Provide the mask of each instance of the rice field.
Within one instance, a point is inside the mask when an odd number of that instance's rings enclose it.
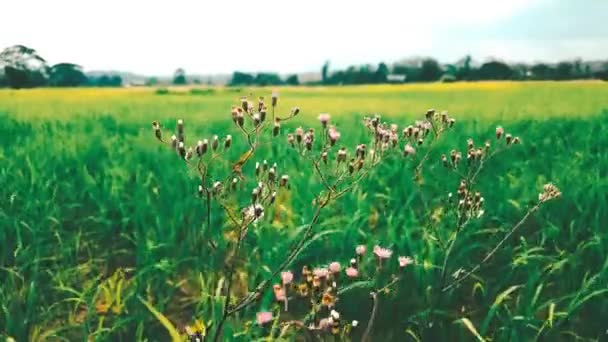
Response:
[[[399,154],[376,167],[342,197],[324,208],[312,230],[313,237],[289,267],[298,278],[303,265],[315,267],[337,260],[346,268],[358,245],[367,245],[366,268],[374,270],[373,246],[392,248],[395,254],[377,282],[390,282],[392,273],[401,275],[389,292],[379,292],[371,341],[490,340],[494,341],[565,340],[596,341],[608,339],[608,82],[482,82],[424,85],[280,88],[276,114],[283,117],[298,105],[301,114],[283,125],[274,145],[261,145],[253,160],[243,166],[243,174],[252,173],[255,161],[276,162],[281,174],[288,174],[290,187],[280,195],[281,213],[269,212],[243,237],[242,255],[230,256],[236,233],[218,203],[209,208],[214,215],[208,218],[205,198],[198,198],[198,173],[154,137],[151,122],[158,119],[167,139],[179,118],[184,120],[187,144],[216,135],[234,137],[233,147],[219,155],[210,177],[229,175],[231,164],[249,147],[239,129],[231,121],[231,106],[240,104],[241,96],[270,98],[271,88],[174,88],[165,93],[153,88],[0,90],[0,338],[22,341],[164,341],[186,338],[185,327],[199,323],[212,332],[220,322],[225,299],[226,264],[235,265],[230,298],[236,304],[279,266],[310,221],[324,187],[305,158],[298,157],[286,139],[299,126],[321,129],[317,116],[326,111],[341,133],[339,144],[353,152],[356,145],[369,139],[361,122],[365,116],[377,114],[402,128],[424,118],[427,109],[447,110],[456,122],[429,151],[422,167]],[[306,335],[296,329],[283,329],[285,322],[297,319],[298,301],[287,313],[275,300],[272,289],[265,291],[255,303],[229,318],[223,327],[222,340],[249,341],[281,336],[287,340],[361,340],[374,307],[369,285],[358,283],[336,303],[343,321],[360,323],[346,335]],[[483,214],[465,225],[451,249],[446,246],[456,231],[447,201],[449,192],[456,193],[461,178],[442,165],[441,155],[456,149],[466,151],[468,139],[498,147],[494,129],[499,125],[522,140],[487,162],[474,184],[484,198]],[[528,212],[548,181],[556,185],[563,194],[534,211],[483,265],[460,284],[442,293],[442,286],[477,266]],[[256,179],[249,178],[242,197],[231,203],[240,209],[248,200]],[[273,324],[257,324],[256,312],[273,312]],[[415,263],[400,271],[396,256],[411,256]],[[427,145],[425,141],[413,160],[420,161]],[[208,246],[208,238],[217,242],[216,250]]]

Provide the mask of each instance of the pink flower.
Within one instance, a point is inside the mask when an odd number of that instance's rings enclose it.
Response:
[[[385,259],[390,258],[393,252],[389,249],[380,247],[381,246],[376,245],[374,248],[374,254],[380,259]]]
[[[330,128],[328,131],[328,136],[330,140],[330,144],[333,146],[339,139],[341,135],[335,128],[331,127]]]
[[[328,276],[329,272],[330,271],[326,268],[317,268],[313,270],[313,275],[318,277],[320,278],[324,278]]]
[[[285,289],[279,285],[274,285],[273,289],[274,291],[275,297],[277,301],[284,301],[286,300],[286,296]]]
[[[346,275],[351,278],[355,278],[358,277],[359,272],[358,271],[356,268],[352,267],[348,267],[345,271]]]
[[[287,285],[291,283],[293,279],[293,273],[289,271],[284,271],[286,272],[281,272],[281,277],[283,285]]]
[[[329,264],[329,271],[332,273],[339,273],[341,269],[341,267],[340,263],[336,262],[333,262]]]
[[[365,254],[366,252],[366,246],[364,245],[358,245],[356,248],[356,254],[361,256]]]
[[[321,113],[318,117],[319,121],[321,122],[324,127],[326,126],[330,119],[330,115],[326,113]]]
[[[404,152],[404,156],[413,155],[417,152],[416,151],[414,147],[412,147],[409,143],[405,145]]]
[[[399,264],[399,267],[404,268],[414,262],[412,258],[411,257],[403,256],[399,256],[398,260]]]
[[[257,323],[260,325],[262,325],[272,321],[273,317],[272,316],[272,312],[258,312],[256,315]]]

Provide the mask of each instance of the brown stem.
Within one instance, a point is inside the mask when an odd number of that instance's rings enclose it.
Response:
[[[541,202],[539,202],[526,213],[522,218],[503,238],[479,263],[468,272],[463,275],[447,286],[442,289],[442,292],[445,292],[460,284],[483,266],[500,248],[529,217],[536,211],[537,211],[541,204]]]
[[[366,342],[370,340],[370,337],[378,306],[378,302],[377,293],[372,291],[371,296],[373,303],[373,305],[369,321],[368,322],[366,329],[363,335],[361,340],[362,342]]]

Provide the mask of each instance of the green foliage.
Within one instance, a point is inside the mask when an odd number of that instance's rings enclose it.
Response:
[[[487,88],[473,85],[464,89],[452,84],[430,86],[426,88],[359,87],[335,89],[282,91],[277,111],[287,113],[294,104],[303,110],[291,128],[314,123],[319,112],[328,107],[341,131],[351,131],[352,140],[340,142],[348,146],[358,143],[360,113],[379,112],[394,118],[412,119],[432,105],[447,109],[458,121],[453,135],[446,136],[426,166],[420,184],[414,183],[413,170],[398,160],[384,166],[324,214],[316,238],[297,259],[293,271],[304,263],[316,264],[332,260],[349,260],[357,243],[391,245],[396,253],[415,256],[419,264],[394,295],[381,301],[373,340],[563,340],[576,336],[591,340],[604,338],[606,326],[600,317],[608,317],[608,234],[604,228],[608,218],[608,109],[606,85],[596,83],[558,84],[523,84],[487,83]],[[237,139],[239,132],[225,122],[229,117],[229,105],[241,94],[266,94],[267,89],[243,89],[240,94],[219,90],[208,96],[155,96],[152,91],[92,90],[36,90],[24,92],[0,91],[0,233],[0,333],[18,340],[83,340],[87,338],[105,341],[167,340],[201,318],[211,328],[220,314],[221,302],[210,300],[224,278],[212,271],[221,269],[225,259],[203,242],[204,205],[196,195],[197,180],[172,153],[154,143],[148,122],[159,117],[163,126],[172,127],[179,112],[193,131],[189,141],[215,134],[231,134],[236,138],[229,158],[237,158],[244,142]],[[480,176],[478,185],[485,195],[486,213],[480,222],[463,229],[449,262],[456,267],[472,268],[518,220],[546,181],[559,184],[564,196],[534,215],[476,275],[435,303],[429,293],[438,280],[437,268],[443,256],[440,244],[453,232],[437,231],[423,224],[430,213],[443,220],[441,199],[422,208],[423,198],[452,191],[458,182],[439,162],[445,147],[463,143],[470,137],[479,142],[490,139],[497,122],[522,137],[523,145],[498,157]],[[252,250],[239,270],[245,287],[255,285],[288,253],[297,227],[309,219],[315,184],[292,157],[279,161],[279,169],[291,175],[292,195],[293,224],[253,228],[245,242]],[[370,308],[366,283],[355,283],[339,302],[343,316],[357,319],[364,328]],[[227,326],[241,340],[254,340],[269,334],[254,324],[246,324],[257,308],[253,308]],[[224,220],[216,219],[214,237],[223,233]],[[429,307],[436,306],[439,313],[430,320]],[[275,151],[268,149],[261,153],[271,161]]]

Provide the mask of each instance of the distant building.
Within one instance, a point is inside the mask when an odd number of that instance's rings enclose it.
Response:
[[[404,83],[406,80],[407,76],[404,74],[391,74],[387,75],[387,81],[390,83]]]

